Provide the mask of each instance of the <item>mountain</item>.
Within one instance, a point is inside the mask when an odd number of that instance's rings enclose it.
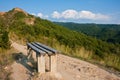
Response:
[[[61,51],[61,53],[74,57],[81,59],[83,59],[100,64],[107,66],[112,67],[116,69],[120,70],[120,46],[119,44],[115,44],[104,42],[104,41],[93,38],[82,33],[77,32],[66,28],[58,25],[50,21],[43,19],[40,18],[27,13],[21,9],[17,8],[16,8],[4,13],[0,18],[1,23],[0,24],[1,37],[3,36],[3,37],[0,41],[4,43],[1,44],[0,43],[0,47],[1,49],[3,44],[5,45],[9,44],[9,42],[10,40],[24,44],[27,42],[37,41],[50,46],[57,49]],[[4,42],[4,39],[8,39],[6,41],[7,43]],[[3,31],[4,29],[5,33],[1,31]],[[5,34],[7,35],[3,35],[4,34]]]
[[[102,40],[105,41],[113,43],[119,43],[120,45],[120,34],[119,36],[120,32],[120,25],[114,24],[83,24],[68,22],[54,22],[57,24],[63,26],[72,30],[73,30],[84,33],[85,34],[89,36],[91,36]]]

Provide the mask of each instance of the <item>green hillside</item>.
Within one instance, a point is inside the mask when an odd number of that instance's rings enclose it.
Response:
[[[101,41],[86,35],[85,34],[70,30],[66,28],[53,23],[50,21],[42,19],[26,13],[23,10],[14,8],[15,9],[10,10],[0,17],[1,22],[2,20],[1,28],[5,28],[8,34],[5,35],[9,36],[9,41],[11,38],[11,40],[20,42],[24,44],[26,44],[26,42],[37,41],[38,41],[45,44],[50,46],[59,50],[64,54],[71,56],[76,57],[80,59],[84,59],[90,61],[107,66],[113,67],[116,69],[120,70],[120,45],[118,44],[114,44]],[[3,41],[2,39],[1,41]],[[1,48],[1,44],[0,46]]]
[[[75,23],[67,22],[69,23],[65,22],[67,23],[61,22],[55,22],[55,23],[68,28],[76,31],[81,32],[89,36],[91,36],[102,40],[105,41],[113,43],[119,43],[120,45],[120,25],[114,24],[83,24]]]

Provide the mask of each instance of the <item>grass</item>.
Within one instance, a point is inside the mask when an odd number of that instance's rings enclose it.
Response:
[[[60,51],[61,51],[61,54],[69,56],[75,58],[89,62],[102,68],[108,71],[110,71],[116,74],[118,73],[116,72],[120,72],[120,60],[119,56],[118,56],[115,54],[111,54],[103,53],[105,54],[104,58],[100,58],[97,56],[95,56],[93,52],[85,49],[85,48],[82,47],[74,50],[75,49],[71,49],[67,46],[61,45],[56,43],[54,46],[51,46]]]

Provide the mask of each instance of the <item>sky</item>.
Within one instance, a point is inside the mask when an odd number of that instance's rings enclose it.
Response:
[[[44,19],[47,19],[51,21],[64,22],[68,22],[85,23],[91,23],[108,24],[120,24],[120,0],[28,0],[0,0],[0,12],[5,12],[17,7],[22,9],[27,12],[33,15],[40,17]]]

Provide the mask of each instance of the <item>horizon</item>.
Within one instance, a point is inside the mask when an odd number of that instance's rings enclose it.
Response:
[[[120,19],[119,21],[120,15],[120,9],[117,7],[119,7],[119,3],[120,1],[114,0],[105,0],[107,1],[100,0],[102,1],[97,0],[93,1],[88,0],[84,1],[80,0],[64,1],[63,0],[59,1],[53,0],[49,1],[45,0],[39,1],[40,0],[34,1],[29,1],[31,2],[25,1],[20,1],[14,0],[14,2],[6,0],[7,1],[4,1],[0,0],[0,12],[5,12],[17,7],[22,9],[28,13],[36,16],[41,18],[49,20],[53,22],[66,22],[81,23],[85,23],[104,24],[120,24]]]
[[[120,24],[112,23],[114,24],[110,23],[85,23],[73,22],[63,22],[61,21],[60,23],[69,23],[82,24],[96,24],[100,25],[98,24],[103,25],[120,25]],[[58,22],[59,23],[59,21],[51,21],[54,22]]]

